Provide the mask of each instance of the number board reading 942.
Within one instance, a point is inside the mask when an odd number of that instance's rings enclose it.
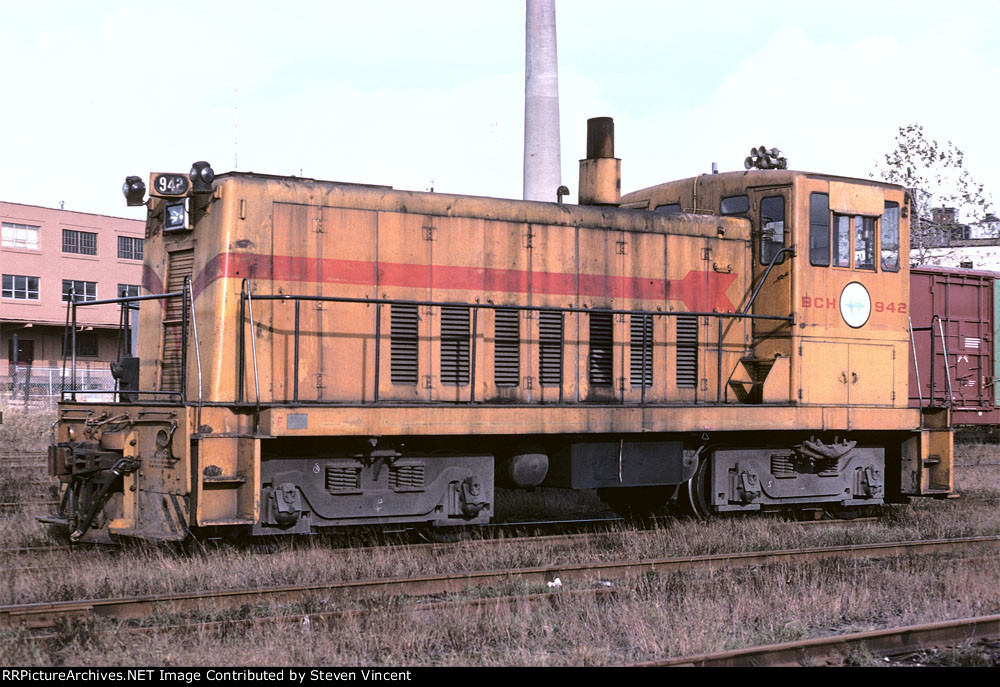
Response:
[[[183,197],[187,195],[190,188],[190,181],[187,175],[174,173],[155,173],[152,178],[152,182],[150,185],[151,195],[166,197]]]

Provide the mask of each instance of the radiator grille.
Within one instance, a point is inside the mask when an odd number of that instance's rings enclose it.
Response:
[[[653,385],[653,316],[632,315],[630,329],[630,368],[631,386],[635,388],[644,386],[648,388]]]
[[[325,473],[326,490],[332,493],[343,492],[355,492],[360,491],[360,481],[361,467],[349,466],[337,466],[327,465]]]
[[[177,296],[166,299],[163,324],[163,345],[160,390],[167,391],[180,391],[183,377],[183,320],[185,305],[184,296]],[[193,248],[169,253],[166,287],[167,293],[183,292],[185,277],[191,277],[193,270]]]
[[[389,485],[392,490],[397,491],[423,491],[425,482],[424,465],[408,465],[406,466],[394,466],[389,469]]]
[[[607,312],[591,312],[590,317],[590,344],[589,367],[589,378],[591,386],[611,387],[613,383],[613,321],[612,314]]]
[[[697,316],[684,315],[676,317],[677,334],[676,339],[676,383],[679,388],[696,388],[698,377],[698,320]]]
[[[390,322],[391,358],[391,381],[395,384],[409,384],[416,385],[418,381],[418,325],[419,321],[417,305],[393,304],[391,308]]]
[[[464,385],[469,383],[470,357],[470,309],[466,307],[450,306],[441,306],[441,383],[451,385]]]
[[[561,386],[562,382],[563,354],[563,312],[541,311],[537,314],[539,318],[539,347],[540,385],[545,386]]]
[[[496,386],[518,386],[520,377],[520,311],[503,309],[497,309],[495,313],[495,340],[494,363],[495,382]]]

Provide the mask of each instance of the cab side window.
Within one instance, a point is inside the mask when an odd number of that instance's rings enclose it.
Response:
[[[899,203],[887,201],[881,220],[881,234],[880,238],[881,250],[881,267],[883,271],[899,272]]]
[[[681,212],[681,206],[678,202],[673,204],[665,204],[656,206],[654,211],[658,213],[668,214],[679,213]]]
[[[830,225],[829,198],[828,194],[814,192],[810,194],[810,264],[817,266],[830,266]]]
[[[837,267],[845,267],[849,268],[851,265],[850,244],[851,232],[851,217],[845,215],[833,214],[833,265]]]
[[[854,216],[854,240],[855,254],[854,269],[875,270],[875,221],[874,217]]]
[[[785,236],[785,203],[783,195],[762,198],[760,209],[760,264],[769,264],[784,246]],[[784,261],[783,255],[779,261],[779,263]]]
[[[721,215],[742,215],[749,212],[750,203],[748,195],[740,195],[723,198],[721,199],[720,208]]]

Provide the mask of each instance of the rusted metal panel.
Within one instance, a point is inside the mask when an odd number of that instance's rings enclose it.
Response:
[[[996,273],[956,269],[921,267],[911,269],[911,316],[914,332],[916,367],[913,359],[914,353],[909,350],[909,402],[912,407],[947,404],[951,399],[954,423],[965,425],[994,424],[1000,421],[1000,412],[996,404],[994,369],[995,362],[994,307]],[[949,397],[949,376],[951,393]]]

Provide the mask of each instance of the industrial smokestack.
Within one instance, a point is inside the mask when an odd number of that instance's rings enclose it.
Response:
[[[525,121],[524,146],[524,175],[523,196],[525,200],[554,201],[561,185],[557,50],[556,43],[555,0],[526,0]]]

